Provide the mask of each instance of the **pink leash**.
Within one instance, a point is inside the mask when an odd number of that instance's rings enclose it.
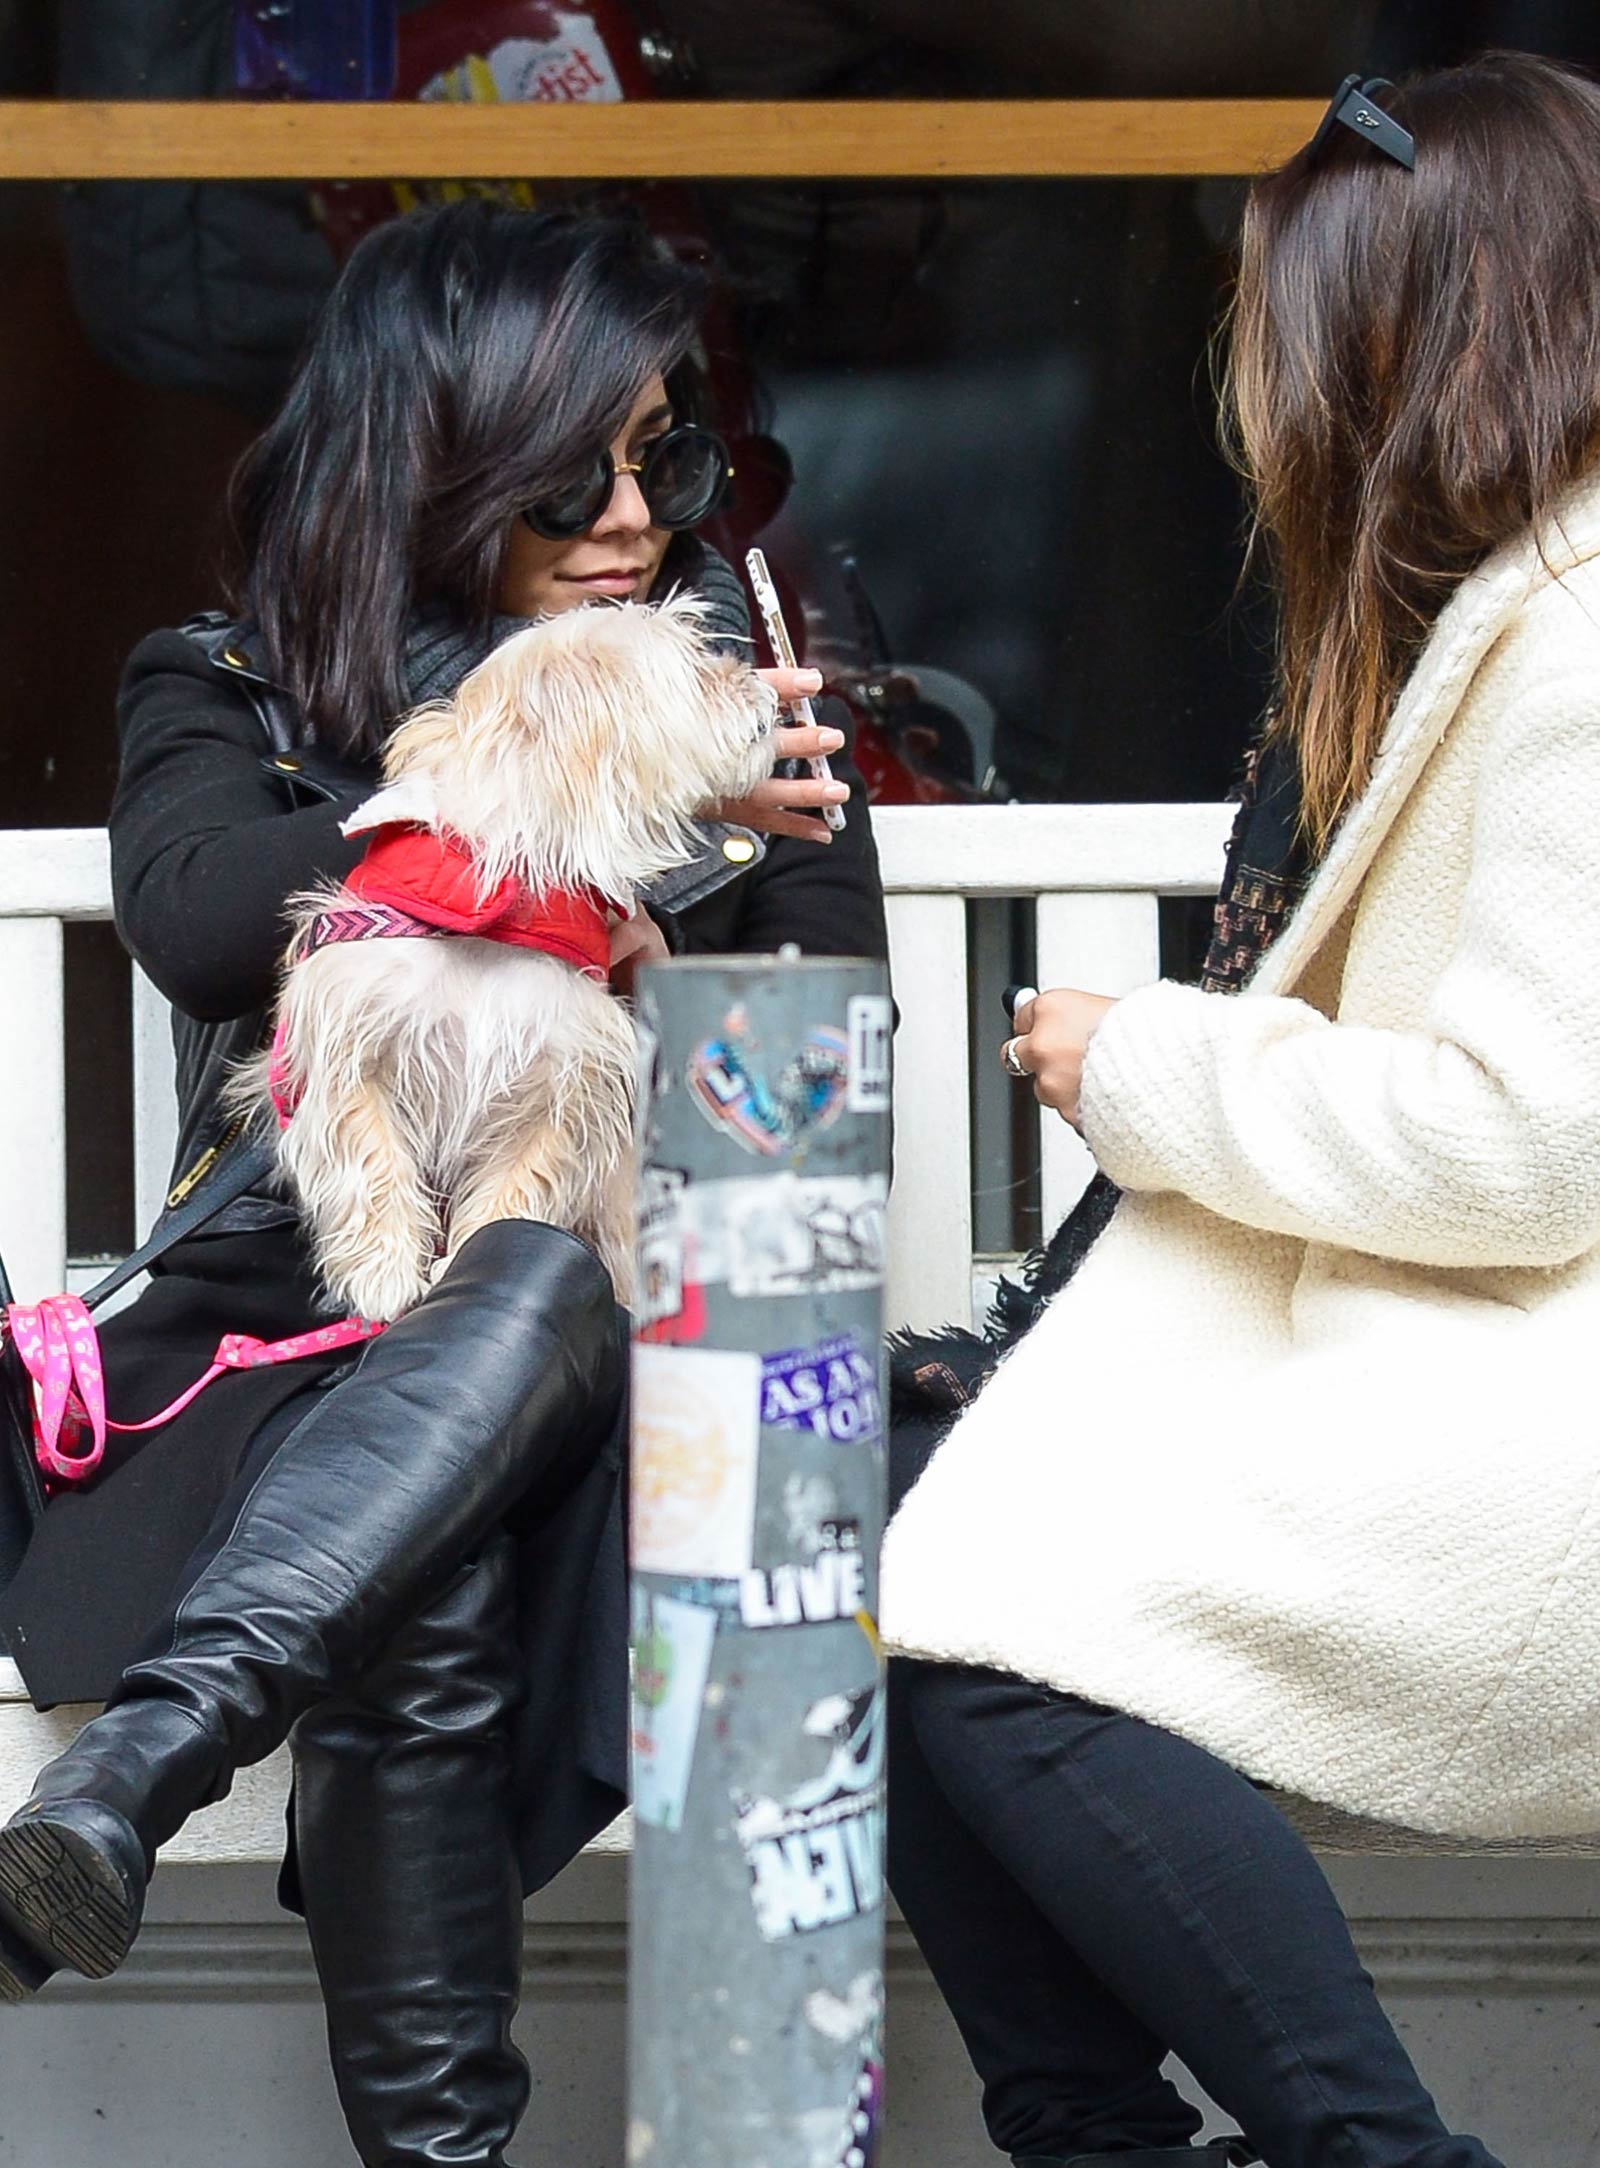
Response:
[[[271,1343],[243,1334],[224,1334],[209,1368],[159,1413],[139,1423],[111,1422],[106,1413],[103,1368],[93,1321],[80,1298],[66,1294],[32,1305],[12,1304],[0,1314],[32,1382],[34,1451],[45,1475],[67,1483],[85,1480],[101,1462],[108,1432],[137,1433],[156,1429],[185,1410],[210,1383],[227,1372],[273,1365],[360,1344],[385,1330],[384,1323],[352,1318]],[[93,1441],[86,1450],[81,1443],[85,1430]]]
[[[33,1442],[38,1465],[49,1478],[78,1483],[92,1475],[102,1461],[108,1431],[129,1434],[154,1430],[183,1412],[208,1385],[228,1371],[273,1365],[360,1344],[384,1330],[384,1323],[353,1318],[269,1344],[244,1334],[224,1334],[209,1369],[159,1413],[140,1423],[118,1423],[107,1418],[102,1361],[91,1316],[79,1297],[64,1294],[33,1305],[13,1304],[0,1311],[0,1346],[7,1329],[31,1380]],[[307,929],[299,953],[308,954],[327,944],[365,938],[436,938],[440,930],[392,906],[352,900],[319,912]],[[281,1128],[289,1126],[299,1095],[288,1057],[285,1021],[279,1019],[269,1057],[269,1090]]]

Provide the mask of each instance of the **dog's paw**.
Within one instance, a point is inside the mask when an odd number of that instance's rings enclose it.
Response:
[[[371,1321],[391,1322],[418,1303],[427,1292],[436,1273],[426,1270],[414,1271],[392,1263],[328,1274],[329,1291],[334,1301],[352,1315]]]

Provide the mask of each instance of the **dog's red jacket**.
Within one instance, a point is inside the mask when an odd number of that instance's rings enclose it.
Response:
[[[538,949],[554,956],[603,983],[609,970],[609,912],[616,908],[594,890],[551,890],[537,896],[509,874],[486,895],[481,894],[475,868],[464,850],[449,839],[410,824],[388,824],[373,830],[364,858],[344,882],[349,893],[360,901],[388,906],[441,931]]]

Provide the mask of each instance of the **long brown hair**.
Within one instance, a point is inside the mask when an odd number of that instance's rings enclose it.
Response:
[[[1495,53],[1462,67],[1413,79],[1379,101],[1415,136],[1415,171],[1408,171],[1341,128],[1314,162],[1303,151],[1252,188],[1246,213],[1227,388],[1237,447],[1279,590],[1279,701],[1272,726],[1298,747],[1306,834],[1319,850],[1367,782],[1389,710],[1441,607],[1482,558],[1530,524],[1539,524],[1600,449],[1600,86],[1565,66],[1523,54]]]

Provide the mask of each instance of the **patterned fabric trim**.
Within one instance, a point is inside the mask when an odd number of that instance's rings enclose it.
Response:
[[[1306,885],[1305,876],[1291,877],[1242,866],[1236,869],[1227,889],[1218,897],[1214,914],[1213,931],[1199,985],[1207,992],[1234,993],[1244,985],[1297,905]]]
[[[297,960],[307,957],[326,945],[371,938],[436,938],[440,930],[390,905],[354,902],[323,911],[313,919],[299,946]]]
[[[1199,982],[1204,991],[1234,993],[1246,982],[1300,900],[1313,870],[1299,823],[1300,794],[1297,762],[1289,746],[1271,737],[1251,751],[1242,779],[1238,810],[1229,843],[1225,871],[1214,913],[1213,933]]]

